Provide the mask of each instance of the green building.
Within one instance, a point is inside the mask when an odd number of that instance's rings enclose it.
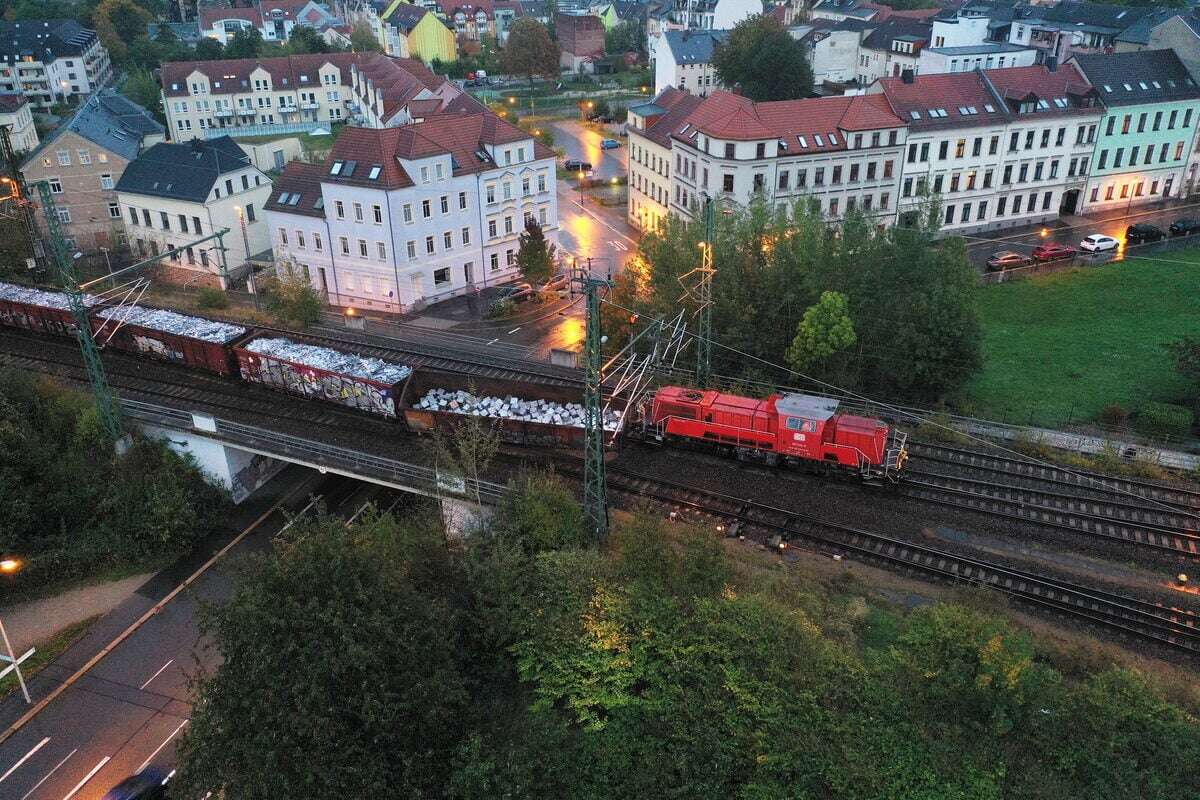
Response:
[[[1195,132],[1200,111],[1200,89],[1173,50],[1151,50],[1134,52],[1075,56],[1072,60],[1098,93],[1106,111],[1100,122],[1088,180],[1078,210],[1083,212],[1125,208],[1184,195],[1195,182],[1195,166],[1188,163],[1195,144]]]

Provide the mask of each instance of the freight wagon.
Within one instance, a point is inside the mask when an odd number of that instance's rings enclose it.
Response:
[[[91,315],[92,329],[97,342],[103,346],[208,371],[221,375],[233,375],[237,363],[231,356],[230,345],[247,334],[247,329],[237,325],[179,314],[171,311],[138,306],[95,309]]]
[[[566,387],[508,381],[418,369],[407,382],[401,402],[406,423],[410,430],[421,434],[437,429],[450,434],[470,415],[485,417],[495,424],[502,441],[514,445],[582,449],[585,444],[580,393]],[[616,414],[606,417],[606,426],[614,435],[618,433]]]
[[[0,324],[42,333],[66,336],[74,336],[76,329],[75,319],[69,307],[67,294],[0,282]],[[85,304],[93,304],[95,298],[85,297]]]
[[[397,419],[397,404],[405,383],[412,371],[410,367],[376,358],[336,350],[282,337],[268,332],[257,332],[232,347],[241,378],[248,382],[261,384],[302,398],[322,400],[365,411],[386,418]]]

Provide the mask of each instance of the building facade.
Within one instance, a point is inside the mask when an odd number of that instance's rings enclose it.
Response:
[[[712,62],[713,53],[718,44],[728,39],[729,31],[670,30],[656,40],[655,50],[652,54],[656,95],[672,86],[703,97],[722,87],[717,78]]]
[[[1077,56],[1072,61],[1098,94],[1106,109],[1100,124],[1093,163],[1082,205],[1086,209],[1126,208],[1182,195],[1185,184],[1195,183],[1195,174],[1187,174],[1193,150],[1200,88],[1172,50],[1149,50],[1137,52]]]
[[[429,64],[436,60],[445,64],[457,60],[457,42],[455,32],[436,14],[424,6],[401,0],[352,0],[343,5],[343,13],[351,25],[362,24],[370,28],[386,54],[403,58],[414,58]]]
[[[263,210],[272,191],[271,180],[250,163],[250,159],[230,137],[224,136],[205,141],[196,138],[185,144],[163,143],[154,145],[128,164],[116,188],[120,214],[133,254],[145,257],[171,251],[172,255],[156,269],[158,278],[172,283],[228,289],[232,280],[246,273],[248,259],[268,251],[271,243]],[[194,246],[195,241],[225,229],[223,253],[216,239]]]
[[[557,240],[558,223],[554,153],[521,130],[482,109],[473,113],[445,113],[399,128],[343,130],[324,165],[290,164],[280,179],[267,207],[273,247],[277,264],[290,264],[305,274],[330,305],[396,313],[407,312],[436,301],[517,278],[516,256],[526,220],[537,220],[551,242]]]
[[[202,6],[199,10],[198,21],[201,35],[226,44],[241,30],[257,29],[265,42],[287,42],[295,25],[304,25],[320,31],[336,23],[336,18],[328,7],[313,0],[262,0],[248,7]]]
[[[0,94],[0,126],[8,128],[11,145],[15,153],[19,155],[35,150],[39,143],[39,138],[33,122],[31,108],[25,96],[20,94]]]
[[[73,20],[47,20],[39,21],[0,22],[0,93],[22,93],[36,110],[47,109],[59,102],[91,93],[108,84],[113,78],[112,64],[95,31],[84,28]]]
[[[72,248],[93,252],[104,248],[112,250],[122,245],[123,230],[116,187],[128,164],[146,149],[164,140],[164,129],[149,113],[110,88],[92,95],[70,120],[53,131],[43,143],[26,157],[20,170],[29,186],[43,181],[48,182],[66,235]]]
[[[349,106],[352,121],[358,125],[377,128],[393,127],[409,124],[439,113],[483,110],[483,106],[455,84],[436,74],[416,59],[404,59],[378,55],[357,62],[351,66],[351,100]]]

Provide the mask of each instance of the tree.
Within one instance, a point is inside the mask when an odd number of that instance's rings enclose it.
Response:
[[[291,262],[281,262],[275,276],[265,281],[265,288],[269,298],[269,308],[282,324],[293,324],[303,327],[315,323],[320,319],[323,303],[321,298],[313,287],[309,278]]]
[[[115,62],[123,63],[128,53],[128,47],[140,37],[145,37],[148,23],[154,22],[154,15],[133,0],[104,0],[95,10],[93,15],[95,28],[102,42]]]
[[[1185,334],[1180,340],[1164,345],[1174,359],[1177,372],[1194,382],[1200,382],[1200,339]]]
[[[161,123],[165,123],[165,118],[161,104],[161,86],[149,69],[141,68],[135,68],[130,70],[120,88],[122,94],[151,113]]]
[[[468,416],[458,423],[449,437],[444,436],[440,430],[435,428],[428,444],[439,476],[453,476],[470,479],[475,482],[476,493],[477,520],[481,525],[485,517],[479,485],[483,473],[491,463],[499,449],[500,439],[496,421],[477,416]],[[475,387],[468,385],[468,391],[475,395]]]
[[[257,58],[261,55],[263,48],[263,40],[261,32],[256,28],[244,28],[237,31],[224,47],[223,58],[234,59]]]
[[[534,76],[555,77],[560,73],[559,61],[560,49],[557,43],[553,41],[546,27],[531,17],[520,17],[511,26],[505,48],[500,55],[500,67],[505,74],[526,76],[532,89]]]
[[[217,40],[209,37],[202,37],[194,49],[193,58],[199,61],[219,60],[234,57],[227,55],[224,45]]]
[[[621,22],[606,32],[605,52],[609,54],[619,54],[628,52],[639,53],[644,52],[646,39],[644,28],[640,19],[629,19]]]
[[[178,779],[185,796],[215,795],[246,798],[303,797],[315,800],[352,797],[440,797],[471,710],[463,637],[463,573],[454,552],[446,548],[437,518],[419,517],[403,524],[388,516],[369,514],[349,531],[342,520],[324,516],[300,525],[267,556],[252,559],[228,603],[203,615],[203,628],[221,658],[220,667],[197,681],[195,714],[181,743],[182,764]]]
[[[358,53],[375,52],[382,52],[382,47],[369,26],[364,23],[354,25],[351,35],[351,50]]]
[[[517,266],[523,278],[535,286],[543,284],[552,277],[556,270],[555,257],[555,246],[547,242],[541,225],[531,217],[525,226],[525,230],[519,237],[519,249],[517,255]]]
[[[808,308],[798,325],[796,335],[786,354],[788,364],[798,372],[806,373],[817,369],[823,374],[832,357],[854,344],[857,338],[849,314],[847,297],[837,292],[826,291],[821,294],[819,302]]]
[[[293,55],[327,53],[331,51],[330,46],[314,28],[306,25],[297,25],[292,30],[289,38],[284,48],[288,54]]]
[[[720,83],[755,101],[786,100],[807,97],[812,91],[812,72],[802,44],[796,39],[773,17],[757,15],[739,22],[732,30],[727,41],[718,44],[713,55],[713,64]]]

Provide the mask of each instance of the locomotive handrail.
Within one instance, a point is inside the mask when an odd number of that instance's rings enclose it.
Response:
[[[408,487],[428,489],[436,496],[450,494],[471,499],[478,497],[494,504],[506,495],[507,487],[492,482],[465,478],[447,481],[445,476],[433,468],[409,463],[226,420],[213,418],[215,430],[198,428],[190,412],[140,401],[124,400],[122,405],[129,416],[203,434],[208,437],[226,438],[234,444],[279,448],[274,455],[304,455],[319,466],[357,470],[377,477],[381,473],[385,476],[404,480]]]

